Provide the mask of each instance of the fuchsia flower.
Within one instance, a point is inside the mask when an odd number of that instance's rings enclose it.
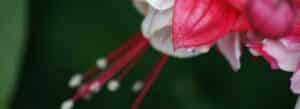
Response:
[[[106,83],[110,91],[116,91],[120,85],[120,83],[135,65],[145,52],[150,45],[162,54],[153,68],[144,80],[136,82],[132,90],[140,93],[130,109],[137,109],[143,99],[158,75],[164,64],[167,62],[168,56],[179,58],[191,58],[208,52],[212,46],[216,45],[219,50],[224,56],[231,66],[234,71],[238,71],[241,66],[240,59],[242,52],[242,46],[246,45],[254,56],[263,56],[271,65],[273,69],[279,68],[286,71],[292,72],[299,72],[296,69],[300,59],[300,36],[299,32],[300,19],[297,15],[299,3],[298,0],[293,1],[287,0],[133,0],[134,5],[141,14],[145,16],[142,25],[141,33],[138,33],[123,44],[107,56],[98,60],[96,66],[82,74],[77,74],[69,81],[69,86],[73,88],[79,87],[77,92],[74,96],[62,103],[62,109],[68,109],[73,108],[74,102],[97,93]],[[299,74],[295,73],[292,79],[292,90],[296,93],[300,93]],[[91,80],[85,80],[96,72],[103,72]]]

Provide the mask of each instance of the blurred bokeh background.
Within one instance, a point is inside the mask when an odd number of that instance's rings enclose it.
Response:
[[[107,54],[136,32],[140,30],[140,25],[143,17],[136,12],[132,5],[130,0],[21,0],[0,0],[0,93],[0,109],[59,109],[61,102],[71,96],[76,91],[67,87],[67,81],[73,74],[84,71],[95,64],[95,60]],[[292,109],[296,99],[289,90],[289,73],[278,71],[271,71],[268,65],[261,59],[252,62],[248,52],[244,52],[242,60],[242,69],[238,72],[233,72],[223,57],[213,49],[210,53],[191,59],[180,60],[180,59],[171,59],[164,68],[154,85],[142,104],[140,109],[241,109]],[[88,101],[82,101],[76,104],[75,109],[129,109],[132,102],[134,101],[136,94],[131,92],[130,88],[135,81],[143,78],[150,69],[155,60],[159,55],[159,53],[150,48],[138,65],[122,83],[120,90],[114,93],[108,92],[105,88],[98,94]]]

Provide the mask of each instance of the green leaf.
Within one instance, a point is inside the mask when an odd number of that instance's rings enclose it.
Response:
[[[8,108],[8,104],[10,103],[12,95],[14,91],[15,82],[20,64],[23,51],[25,35],[25,1],[23,0],[1,0],[0,3],[0,14],[1,12],[0,19],[0,88],[0,109],[4,109]]]

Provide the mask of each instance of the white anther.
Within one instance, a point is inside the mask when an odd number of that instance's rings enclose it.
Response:
[[[143,86],[143,81],[142,81],[138,80],[140,81],[135,82],[132,88],[133,93],[134,92],[137,92],[141,90]]]
[[[106,69],[108,63],[106,59],[104,58],[100,58],[102,59],[98,59],[96,63],[98,68],[102,69]]]
[[[72,79],[70,79],[68,84],[70,88],[75,88],[79,86],[80,86],[80,85],[82,81],[82,79],[83,79],[81,74],[75,74],[75,75],[70,78]]]
[[[73,100],[69,100],[71,99],[64,101],[61,106],[61,109],[72,109],[74,105],[74,104]]]
[[[90,91],[93,91],[91,92],[96,93],[100,91],[101,86],[99,82],[95,82],[91,84],[93,85],[90,86]]]
[[[107,86],[108,90],[112,92],[114,92],[118,90],[120,86],[120,84],[119,80],[110,80]]]

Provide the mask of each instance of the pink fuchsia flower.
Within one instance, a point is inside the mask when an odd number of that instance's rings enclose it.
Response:
[[[174,50],[172,39],[171,30],[172,24],[171,20],[173,16],[173,6],[164,10],[160,10],[153,7],[161,7],[159,6],[153,6],[151,5],[148,9],[148,14],[145,18],[142,24],[142,31],[144,35],[149,41],[152,46],[152,47],[161,52],[168,55],[179,58],[188,58],[196,56],[200,54],[208,52],[210,48],[210,46],[208,45],[190,48],[185,48]],[[173,3],[173,0],[168,1]],[[165,3],[168,4],[172,4],[170,3]]]
[[[299,41],[300,35],[299,27],[300,21],[299,14],[297,14],[295,18],[295,22],[290,29],[288,33],[283,33],[286,34],[279,37],[270,36],[272,37],[259,37],[259,35],[251,34],[253,35],[248,35],[248,47],[257,54],[262,56],[269,62],[273,69],[280,69],[289,72],[294,72],[293,75],[290,80],[291,84],[290,88],[293,93],[299,95],[300,93],[299,76],[300,78],[299,71],[300,55],[300,51],[299,47],[300,43]],[[295,106],[295,109],[300,109],[300,100],[299,98]],[[299,2],[294,2],[296,3],[297,13],[299,12]],[[278,32],[275,28],[275,33]]]
[[[254,31],[259,33],[263,38],[256,44],[260,44],[253,46],[263,56],[270,62],[273,68],[280,67],[285,70],[291,70],[294,63],[295,62],[291,62],[292,65],[280,64],[284,62],[278,62],[281,58],[279,52],[271,55],[267,53],[275,50],[268,50],[266,44],[262,42],[264,38],[275,38],[287,36],[288,33],[293,29],[296,18],[296,10],[292,2],[287,0],[217,0],[176,0],[174,10],[173,23],[172,27],[173,37],[173,42],[175,49],[182,48],[188,48],[206,45],[213,45],[214,43],[222,41],[222,37],[226,37],[228,33],[235,32],[249,32]],[[233,59],[237,60],[239,56],[233,53],[230,54],[223,51],[230,51],[230,49],[224,49],[224,47],[217,44],[219,48],[223,47],[221,51],[233,66],[239,62],[232,62]],[[296,43],[292,44],[285,44],[290,42],[295,41],[296,37],[289,37],[287,38],[283,38],[281,42],[284,42],[285,46],[294,47],[298,47]],[[230,48],[239,48],[231,46]],[[230,56],[236,58],[227,58]],[[275,55],[277,58],[273,59]],[[267,39],[265,42],[269,42]]]
[[[158,11],[151,6],[148,5],[146,1],[138,0],[134,0],[134,3],[137,7],[141,13],[147,16],[144,21],[144,24],[148,23],[145,28],[149,29],[144,29],[143,33],[138,33],[110,54],[104,58],[99,59],[96,66],[82,74],[78,74],[71,78],[69,85],[72,87],[79,87],[76,94],[72,97],[64,102],[63,103],[61,109],[67,109],[72,108],[75,102],[79,100],[90,96],[96,93],[107,83],[108,89],[111,91],[116,91],[120,85],[120,81],[125,78],[125,77],[129,72],[136,64],[138,60],[144,53],[149,45],[150,44],[155,48],[160,51],[171,56],[183,58],[187,57],[191,57],[201,53],[203,51],[199,49],[194,49],[191,51],[187,50],[183,50],[175,52],[172,51],[172,44],[170,38],[170,31],[167,30],[171,26],[166,22],[161,22],[166,20],[172,13],[169,13],[165,10]],[[143,81],[138,81],[133,87],[133,91],[139,91],[140,93],[137,97],[131,108],[136,109],[137,108],[155,80],[163,66],[166,62],[169,56],[162,54],[153,68]],[[83,83],[82,82],[88,78],[96,72],[102,71],[100,70],[104,70],[100,75],[93,79]]]
[[[175,44],[173,40],[172,42],[172,37],[171,30],[173,26],[172,18],[173,12],[173,7],[171,7],[164,10],[156,8],[149,8],[148,14],[149,12],[149,14],[145,19],[142,25],[142,30],[145,35],[150,42],[153,47],[159,51],[168,55],[181,58],[187,58],[199,55],[208,52],[208,51],[212,45],[212,44],[198,46],[194,46],[189,48],[176,48],[176,51],[174,47]],[[220,39],[220,41],[218,41],[217,45],[221,52],[229,62],[233,69],[233,70],[237,71],[240,67],[240,63],[239,61],[241,54],[241,46],[240,42],[239,33],[230,33],[227,38]],[[234,29],[237,30],[242,30],[249,27],[248,26],[245,22],[245,21],[244,17],[241,16],[236,24]],[[161,7],[159,6],[151,6],[154,7]],[[169,4],[173,4],[171,3],[166,3]]]
[[[82,74],[75,75],[70,81],[69,85],[74,88],[80,86],[76,94],[62,104],[62,109],[68,109],[72,107],[76,101],[83,99],[96,93],[106,84],[107,84],[109,91],[116,91],[120,87],[120,83],[135,65],[139,59],[145,52],[148,46],[150,45],[162,54],[145,80],[139,81],[133,87],[134,91],[141,91],[133,105],[131,109],[137,109],[145,95],[149,90],[155,79],[170,55],[177,58],[190,58],[208,52],[211,47],[216,44],[220,51],[225,57],[236,72],[240,67],[240,62],[242,38],[241,32],[246,32],[251,30],[246,16],[242,12],[241,7],[243,7],[244,2],[233,3],[234,0],[190,0],[185,2],[182,0],[158,0],[133,0],[134,4],[141,13],[146,16],[142,24],[142,33],[138,33],[123,44],[121,46],[105,57],[98,60],[96,66],[87,71]],[[102,72],[99,76],[81,84],[84,81],[96,72]]]
[[[268,21],[266,21],[266,25],[267,27],[263,27],[262,30],[263,28],[271,30],[268,32],[273,32],[272,35],[279,33],[280,37],[276,37],[269,34],[271,36],[266,36],[267,34],[263,34],[259,35],[255,34],[248,35],[248,39],[256,39],[247,42],[252,44],[249,45],[257,44],[255,45],[261,46],[261,50],[257,49],[264,58],[269,62],[273,69],[279,68],[285,71],[292,72],[296,71],[296,66],[299,60],[299,55],[298,53],[300,49],[298,48],[300,43],[299,41],[300,35],[300,27],[299,29],[300,22],[300,18],[299,14],[292,15],[292,13],[299,13],[298,9],[300,9],[299,5],[300,5],[298,0],[293,1],[293,2],[288,0],[284,1],[279,1],[275,0],[273,1],[258,1],[258,6],[255,6],[256,8],[261,5],[262,7],[271,5],[270,9],[266,9],[271,13],[276,14],[276,18],[275,16],[274,19],[269,19],[269,21],[276,22],[272,20],[278,20],[279,23],[268,23]],[[271,25],[276,25],[278,26],[272,26],[276,28],[278,29],[271,29],[268,26],[269,26]],[[279,10],[285,10],[285,11],[289,10],[291,12],[284,13]],[[286,31],[287,30],[282,27],[288,27],[289,29],[288,33],[282,31]],[[272,7],[274,4],[274,2],[277,2],[277,8]],[[286,22],[293,22],[292,25]],[[294,18],[288,19],[292,16],[294,16]],[[287,19],[283,18],[280,17],[287,17]],[[276,31],[278,30],[282,30],[281,32]],[[269,31],[268,30],[264,32],[266,33]],[[265,25],[265,24],[261,22],[261,24]],[[296,21],[291,21],[294,19]],[[257,16],[260,17],[264,17],[262,16]],[[261,21],[257,21],[258,23]],[[285,22],[286,24],[282,23]],[[263,20],[263,18],[260,19]],[[263,37],[260,36],[263,35]],[[251,50],[254,51],[256,50]]]
[[[223,37],[231,31],[242,30],[248,31],[253,29],[266,37],[272,38],[281,37],[287,34],[292,27],[295,20],[296,13],[293,4],[288,0],[176,0],[175,4],[173,22],[173,40],[175,48],[187,48],[191,47],[198,46],[215,43],[219,39]],[[248,25],[250,20],[251,27]]]
[[[300,18],[299,14],[297,14],[295,18],[295,22],[291,25],[290,30],[284,35],[274,39],[274,37],[273,36],[269,37],[260,37],[260,35],[252,34],[253,35],[248,35],[248,39],[256,39],[254,40],[248,41],[248,45],[256,45],[256,51],[260,52],[261,55],[269,62],[273,69],[279,68],[279,69],[290,72],[295,72],[297,64],[300,60],[299,61],[300,53],[299,55],[300,39],[300,31],[299,27],[300,23]],[[296,2],[295,2],[295,7],[294,12],[296,13],[300,12],[298,11],[300,8],[298,7],[300,4]],[[282,1],[283,5],[287,5],[286,1]],[[281,28],[279,24],[278,24],[277,28]],[[276,33],[276,29],[274,29],[274,33]],[[257,49],[257,46],[261,46],[259,47]],[[278,18],[274,18],[275,20]],[[287,21],[283,21],[281,22],[285,22]],[[280,17],[279,14],[278,17]],[[282,6],[285,7],[287,6]],[[290,19],[285,19],[288,20]]]

